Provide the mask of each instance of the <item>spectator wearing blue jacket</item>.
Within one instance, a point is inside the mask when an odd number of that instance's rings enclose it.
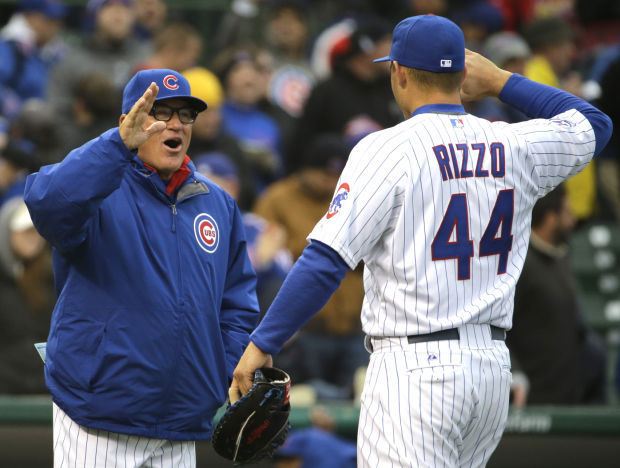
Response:
[[[59,33],[66,10],[65,6],[57,0],[20,0],[17,6],[17,10],[11,17],[9,21],[0,31],[0,94],[0,114],[8,118],[14,117],[20,109],[23,102],[30,98],[44,98],[48,79],[48,71],[57,58],[56,54],[46,48]]]
[[[234,368],[259,317],[255,288],[257,279],[248,256],[241,214],[232,197],[197,171],[186,153],[196,115],[207,107],[205,102],[192,96],[188,81],[176,71],[161,69],[139,71],[125,87],[119,125],[71,152],[62,162],[44,167],[26,179],[25,199],[36,228],[54,246],[54,270],[58,299],[51,322],[45,369],[46,383],[53,400],[55,465],[67,460],[70,466],[149,466],[196,466],[195,440],[210,438],[214,414],[225,401]]]
[[[248,46],[225,49],[214,58],[213,67],[222,83],[225,93],[225,99],[221,107],[222,121],[224,131],[238,140],[243,150],[247,155],[254,174],[254,186],[257,194],[283,175],[282,128],[275,119],[261,109],[260,104],[266,94],[265,71],[260,61],[260,54],[266,52],[262,49]]]

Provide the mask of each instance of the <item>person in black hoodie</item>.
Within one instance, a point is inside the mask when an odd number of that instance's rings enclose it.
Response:
[[[606,357],[604,341],[587,326],[579,302],[576,280],[569,261],[567,246],[575,221],[564,187],[560,186],[538,201],[532,213],[532,231],[528,250],[522,274],[517,284],[515,293],[513,327],[508,333],[507,342],[515,371],[523,372],[529,381],[529,392],[526,399],[528,404],[561,404],[565,405],[588,404],[604,404],[606,400]],[[515,401],[516,406],[522,406],[526,401]],[[513,396],[517,396],[513,381]]]
[[[390,46],[390,29],[380,20],[363,18],[355,20],[353,33],[334,44],[331,50],[332,68],[332,75],[315,86],[306,102],[303,113],[297,123],[292,141],[286,155],[286,171],[291,174],[300,166],[300,155],[316,135],[323,133],[337,133],[344,137],[351,146],[369,133],[391,126],[402,120],[402,115],[393,100],[389,81],[389,67],[373,66],[372,60],[388,53]]]

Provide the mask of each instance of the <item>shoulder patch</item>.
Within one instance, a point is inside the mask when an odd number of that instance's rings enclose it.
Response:
[[[326,218],[329,219],[336,215],[342,207],[342,203],[347,199],[350,191],[350,186],[346,183],[342,183],[338,188],[334,197],[331,203],[327,213]]]
[[[575,123],[569,120],[561,119],[551,119],[550,121],[551,123],[561,127],[574,127]]]

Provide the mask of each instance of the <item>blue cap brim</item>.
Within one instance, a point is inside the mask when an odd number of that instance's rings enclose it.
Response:
[[[387,56],[373,60],[374,63],[389,61],[393,60],[392,59],[390,56]]]
[[[181,96],[165,96],[160,98],[156,98],[154,102],[170,99],[180,99],[184,100],[200,112],[206,110],[208,106],[206,102],[201,99],[195,97],[190,95],[183,95]]]

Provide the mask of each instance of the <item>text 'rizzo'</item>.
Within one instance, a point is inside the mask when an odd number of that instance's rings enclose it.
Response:
[[[504,177],[505,173],[505,154],[504,145],[499,142],[493,142],[488,148],[486,143],[476,143],[469,145],[463,143],[433,146],[433,150],[437,158],[443,181],[451,179],[456,179],[474,177],[489,177],[488,163],[484,164],[486,160],[490,160],[490,172],[493,177],[498,178]]]

